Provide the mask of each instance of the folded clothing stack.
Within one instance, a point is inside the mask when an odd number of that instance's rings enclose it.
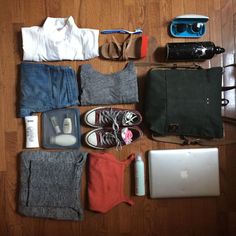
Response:
[[[133,62],[129,62],[123,70],[114,73],[108,74],[103,74],[97,71],[89,64],[85,64],[81,65],[80,79],[81,87],[81,93],[80,101],[82,106],[93,105],[99,105],[131,103],[135,103],[139,101],[138,94],[138,86],[136,70],[135,66]]]
[[[69,220],[83,220],[83,211],[80,198],[81,178],[84,165],[87,157],[87,153],[81,153],[76,150],[71,151],[50,152],[42,151],[26,151],[22,152],[21,157],[20,183],[19,210],[20,213],[27,216],[42,217]]]
[[[21,73],[20,95],[19,112],[19,117],[23,117],[28,116],[35,112],[42,112],[54,109],[77,105],[79,104],[78,99],[78,87],[76,75],[75,71],[69,66],[59,66],[24,62],[20,65]]]
[[[42,27],[38,26],[26,27],[22,27],[23,56],[23,61],[50,61],[73,60],[86,60],[94,58],[99,55],[98,46],[99,30],[95,29],[84,28],[80,28],[76,25],[72,16],[66,18],[57,18],[47,17]]]

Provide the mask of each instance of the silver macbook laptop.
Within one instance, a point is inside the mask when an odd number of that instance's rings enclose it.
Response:
[[[220,194],[219,185],[219,175],[218,152],[218,148],[196,148],[192,149],[182,149],[160,150],[151,150],[148,154],[150,198],[184,197],[205,196],[217,196]]]

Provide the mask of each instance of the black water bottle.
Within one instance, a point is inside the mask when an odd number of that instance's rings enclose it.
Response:
[[[167,56],[167,60],[175,61],[176,60],[202,60],[211,59],[215,54],[219,54],[225,52],[225,49],[221,47],[215,46],[214,42],[209,41],[205,41],[203,42],[195,42],[175,43],[168,43],[166,47],[167,53],[166,58]]]

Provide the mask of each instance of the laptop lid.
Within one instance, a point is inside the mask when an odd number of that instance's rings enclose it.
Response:
[[[218,152],[218,148],[197,148],[193,149],[182,149],[160,150],[151,150],[148,154],[150,198],[184,197],[205,196],[217,196],[220,194],[219,185],[219,175]]]

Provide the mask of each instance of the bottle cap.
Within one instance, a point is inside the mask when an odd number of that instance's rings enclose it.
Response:
[[[221,47],[215,47],[215,53],[218,54],[226,52],[225,51],[225,49]]]
[[[136,156],[135,160],[138,161],[142,161],[142,158],[140,153],[139,152]]]

